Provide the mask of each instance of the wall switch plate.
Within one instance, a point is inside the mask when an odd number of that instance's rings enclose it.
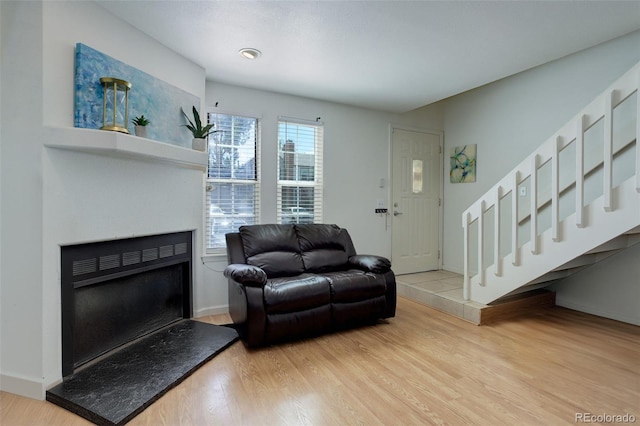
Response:
[[[375,211],[375,213],[387,213],[388,209],[384,208],[376,208]]]

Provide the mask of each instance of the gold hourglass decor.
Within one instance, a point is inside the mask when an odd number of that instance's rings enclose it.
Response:
[[[100,81],[103,87],[103,125],[100,130],[107,130],[125,133],[129,133],[127,128],[128,122],[128,93],[132,84],[124,80],[112,77],[101,77]]]

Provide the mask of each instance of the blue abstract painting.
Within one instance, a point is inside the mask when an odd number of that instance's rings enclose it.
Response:
[[[142,114],[152,122],[147,127],[147,138],[171,144],[191,148],[192,134],[183,126],[186,122],[180,111],[182,107],[189,115],[193,105],[199,108],[200,98],[194,95],[167,83],[81,43],[77,43],[75,57],[75,92],[74,96],[75,110],[74,126],[82,128],[99,129],[103,124],[103,89],[100,81],[100,77],[113,77],[125,80],[131,83],[129,94],[129,120],[127,124],[130,134],[134,135],[134,127],[131,120]]]
[[[472,145],[459,146],[451,148],[450,161],[450,183],[461,183],[476,182],[476,156],[477,144]]]

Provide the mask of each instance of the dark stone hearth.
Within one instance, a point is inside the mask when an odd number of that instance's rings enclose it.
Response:
[[[175,324],[146,337],[83,369],[68,377],[60,384],[47,391],[46,399],[99,425],[118,425],[125,424],[168,391],[182,381],[197,369],[238,339],[238,333],[232,328],[188,320],[183,320]]]

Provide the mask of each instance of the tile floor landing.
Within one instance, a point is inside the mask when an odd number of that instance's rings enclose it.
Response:
[[[398,295],[466,320],[479,325],[481,317],[480,312],[486,305],[470,301],[464,301],[463,296],[463,279],[462,275],[442,270],[437,270],[396,276],[397,290]]]

